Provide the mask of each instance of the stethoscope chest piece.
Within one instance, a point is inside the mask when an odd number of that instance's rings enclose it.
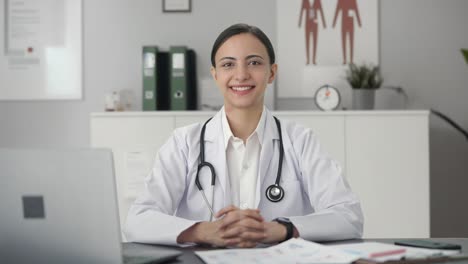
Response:
[[[269,201],[274,202],[278,202],[282,200],[284,196],[284,192],[283,188],[279,185],[275,184],[271,185],[266,189],[266,196]]]

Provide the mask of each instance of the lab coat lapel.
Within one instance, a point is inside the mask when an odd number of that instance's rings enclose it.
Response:
[[[265,193],[265,191],[268,186],[265,186],[265,184],[271,185],[265,182],[267,175],[266,175],[270,170],[271,161],[275,156],[275,147],[274,149],[275,141],[279,140],[276,124],[274,119],[270,112],[266,109],[264,110],[267,111],[265,128],[262,143],[262,147],[260,155],[260,159],[259,170],[257,180],[256,191],[255,208],[258,208],[259,203],[261,198]],[[271,184],[275,183],[272,180]]]
[[[212,164],[215,170],[216,176],[215,188],[221,187],[224,195],[224,199],[221,199],[221,197],[216,196],[214,200],[215,208],[215,212],[220,209],[228,205],[232,204],[231,197],[229,180],[228,182],[227,177],[226,153],[224,145],[224,137],[221,119],[222,114],[220,110],[206,126],[205,137],[205,159]],[[224,204],[220,204],[220,200],[224,200]]]

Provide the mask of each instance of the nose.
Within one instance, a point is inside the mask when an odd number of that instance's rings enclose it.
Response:
[[[246,65],[242,65],[242,64],[237,67],[236,66],[235,79],[238,81],[242,81],[246,80],[250,78],[250,74]]]

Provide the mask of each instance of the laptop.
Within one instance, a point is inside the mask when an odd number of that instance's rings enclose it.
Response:
[[[0,149],[0,263],[124,263],[124,259],[129,263],[157,263],[175,259],[183,253],[176,249],[146,245],[121,243],[121,234],[119,222],[112,151],[102,149],[58,150],[20,149]]]

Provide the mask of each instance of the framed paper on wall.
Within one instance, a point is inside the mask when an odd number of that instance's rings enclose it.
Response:
[[[351,89],[345,79],[345,71],[350,63],[361,64],[363,63],[377,65],[379,64],[379,38],[378,29],[379,19],[378,0],[277,0],[277,31],[278,75],[278,97],[285,98],[313,97],[318,88],[327,84],[339,88],[342,94],[351,93]]]
[[[191,12],[191,0],[164,0],[162,1],[163,5],[163,12]]]
[[[0,13],[4,19],[0,20],[0,100],[78,100],[83,98],[82,81],[82,0],[0,0]]]

